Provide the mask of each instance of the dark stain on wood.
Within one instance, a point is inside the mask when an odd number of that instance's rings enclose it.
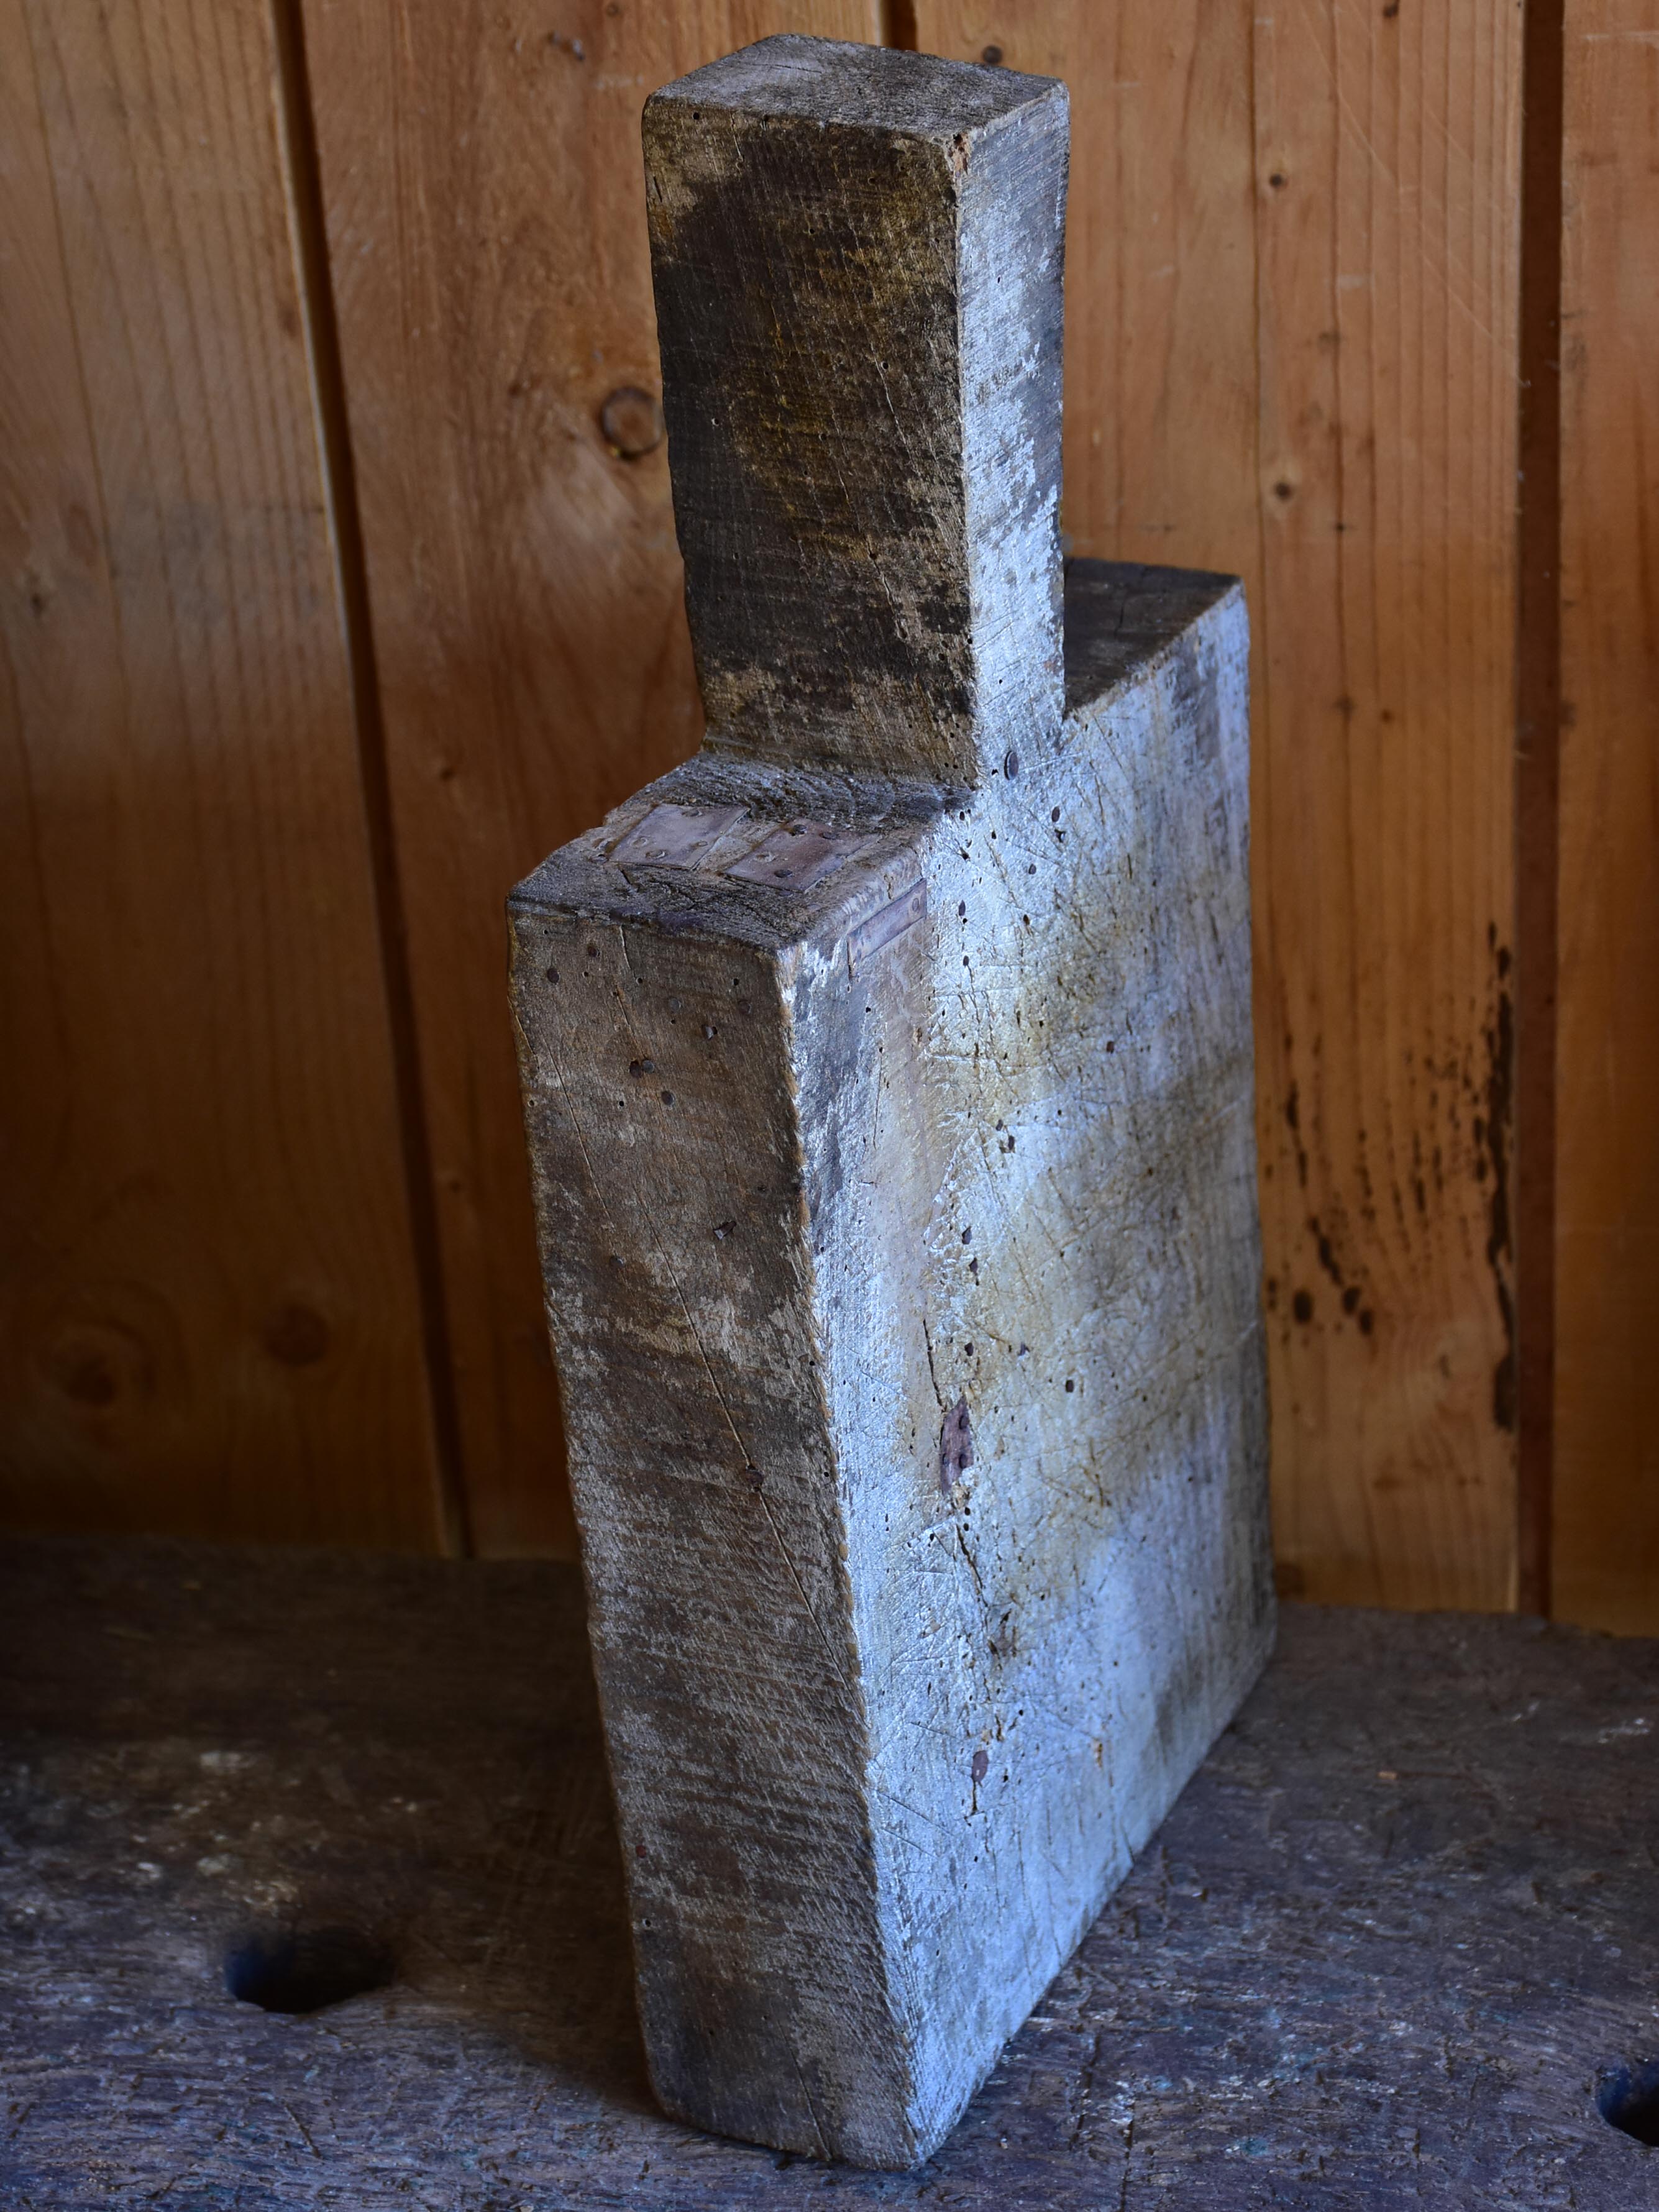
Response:
[[[1346,1278],[1336,1257],[1331,1240],[1322,1227],[1319,1218],[1316,1216],[1309,1218],[1309,1230],[1315,1241],[1321,1267],[1340,1291],[1346,1287]],[[1345,1300],[1345,1310],[1352,1310]]]
[[[948,1498],[975,1462],[972,1428],[969,1406],[964,1395],[946,1413],[942,1425],[939,1461],[939,1478],[941,1494]]]
[[[1309,1177],[1309,1158],[1301,1134],[1298,1086],[1293,1079],[1288,1086],[1283,1109],[1286,1123],[1291,1133],[1295,1151],[1299,1180],[1304,1188],[1307,1187]]]

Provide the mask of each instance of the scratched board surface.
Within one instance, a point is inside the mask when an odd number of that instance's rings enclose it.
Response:
[[[684,2119],[775,2147],[902,2171],[933,2150],[1260,1670],[1272,1622],[1250,1025],[1245,605],[1231,579],[1063,567],[1057,524],[1066,95],[1054,81],[857,46],[780,38],[694,73],[647,105],[646,178],[679,538],[709,728],[702,751],[543,864],[510,902],[527,1131],[655,2090]],[[1063,628],[1103,632],[1098,652],[1078,643],[1079,703],[1065,713]]]
[[[1277,1659],[941,2152],[913,2174],[884,2177],[784,2157],[677,2126],[654,2110],[643,2077],[619,1866],[575,1572],[569,1568],[37,1540],[0,1551],[0,1904],[9,1935],[0,1976],[0,2200],[21,2212],[130,2212],[157,2202],[191,2212],[494,2212],[955,2206],[962,2212],[1402,2212],[1427,2204],[1519,2212],[1650,2212],[1659,2204],[1659,2155],[1605,2123],[1594,2104],[1598,2070],[1659,2057],[1650,1841],[1658,1818],[1659,1647],[1509,1621],[1285,1609]],[[305,2017],[271,2014],[228,1993],[224,1963],[276,1923],[378,1938],[390,1983]]]
[[[1231,579],[1077,563],[1066,581],[1079,704],[975,793],[705,751],[546,862],[514,896],[514,989],[544,1256],[656,2078],[678,2110],[781,2146],[855,2145],[875,2165],[935,2137],[1109,1893],[1258,1671],[1272,1630],[1249,998],[1244,608]]]

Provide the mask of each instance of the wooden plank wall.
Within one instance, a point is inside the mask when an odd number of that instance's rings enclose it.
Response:
[[[249,0],[160,0],[141,10],[6,0],[0,10],[0,878],[5,1131],[0,1209],[0,1511],[9,1526],[149,1528],[432,1546],[446,1527],[365,794],[294,237],[270,15]]]
[[[1650,0],[1568,0],[1565,47],[1565,208],[1562,315],[1562,690],[1557,1194],[1558,1206],[1554,1587],[1560,1617],[1616,1631],[1659,1633],[1659,1427],[1650,1365],[1659,1338],[1659,1155],[1653,1103],[1659,1095],[1659,13]]]
[[[636,127],[646,92],[707,57],[780,27],[876,39],[1065,76],[1073,93],[1066,529],[1079,552],[1231,568],[1247,579],[1255,627],[1259,1080],[1279,1553],[1287,1589],[1338,1601],[1504,1607],[1519,1594],[1516,1460],[1515,998],[1554,977],[1514,969],[1520,276],[1522,13],[1484,0],[161,0],[141,15],[0,0],[7,325],[0,329],[6,539],[8,1039],[29,1074],[15,1126],[0,1345],[6,1443],[0,1519],[548,1551],[572,1543],[536,1279],[502,975],[501,894],[532,861],[696,744],[698,726],[661,443]],[[1655,934],[1653,678],[1659,616],[1642,560],[1652,320],[1654,42],[1641,0],[1569,0],[1563,642],[1572,720],[1561,750],[1561,1013],[1556,1580],[1572,1617],[1659,1628],[1659,1429],[1634,1380],[1651,1322],[1659,1169],[1642,1118]]]

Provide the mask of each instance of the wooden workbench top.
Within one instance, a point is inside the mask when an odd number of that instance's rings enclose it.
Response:
[[[356,2212],[556,2212],[564,2206],[695,2209],[861,2203],[1006,2208],[1506,2207],[1629,2212],[1659,2204],[1659,2155],[1600,2117],[1598,2076],[1659,2058],[1659,1649],[1506,1619],[1285,1610],[1277,1660],[940,2154],[911,2176],[868,2175],[694,2135],[658,2116],[642,2075],[610,1802],[574,1570],[544,1564],[453,1565],[374,1556],[40,1540],[0,1551],[0,1905],[7,1935],[0,1972],[0,2204],[27,2212],[164,2203],[169,2212],[337,2206]],[[334,1972],[384,1985],[302,2017],[265,2010],[226,1987],[228,1961],[249,1988]],[[285,1930],[317,1939],[285,1957],[271,1939]]]

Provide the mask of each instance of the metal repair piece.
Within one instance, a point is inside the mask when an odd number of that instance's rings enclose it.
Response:
[[[668,86],[646,108],[647,179],[675,505],[708,732],[702,752],[550,859],[513,895],[514,993],[547,1292],[591,1601],[591,1631],[623,1840],[645,2039],[658,2096],[678,2117],[785,2148],[904,2169],[935,2148],[1255,1680],[1272,1638],[1249,1001],[1246,610],[1227,578],[1077,562],[1063,581],[1057,531],[1066,92],[1055,82],[896,52],[781,37]]]

